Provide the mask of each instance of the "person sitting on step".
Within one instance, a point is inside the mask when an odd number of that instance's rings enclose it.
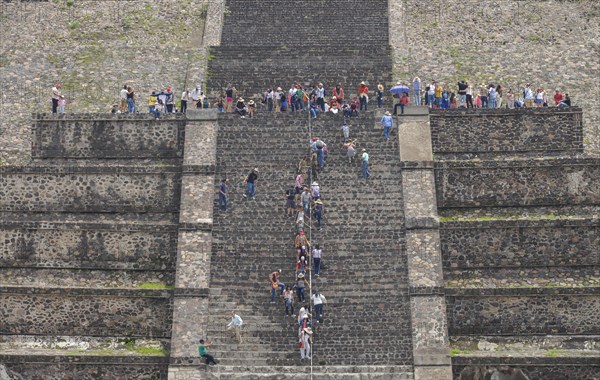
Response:
[[[247,114],[248,110],[245,104],[245,101],[241,96],[238,100],[238,101],[235,106],[235,112],[243,118],[245,118],[246,114]]]
[[[248,116],[250,118],[254,117],[254,116],[256,112],[256,106],[254,101],[253,100],[249,100],[247,108]]]

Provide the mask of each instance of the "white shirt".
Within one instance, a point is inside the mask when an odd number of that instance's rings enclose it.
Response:
[[[315,247],[312,252],[313,258],[318,258],[320,259],[322,255],[322,250],[320,249],[316,249]]]
[[[233,315],[231,322],[227,325],[230,326],[236,326],[234,327],[242,326],[243,322],[243,321],[239,315],[235,314]]]
[[[120,94],[120,98],[123,99],[127,99],[128,92],[127,89],[121,89]]]
[[[316,305],[325,304],[326,302],[326,297],[321,294],[318,295],[320,296],[313,295],[311,298],[315,306]]]
[[[188,91],[184,91],[182,94],[181,99],[185,101],[187,101],[189,98],[189,93]]]
[[[192,100],[197,101],[198,99],[199,93],[198,89],[194,89],[191,93],[191,96]]]
[[[52,99],[58,99],[62,97],[61,94],[60,90],[55,86],[53,87],[52,88]]]
[[[544,98],[544,92],[538,92],[536,96],[538,100],[543,100]]]
[[[305,308],[303,307],[302,307],[299,312],[298,318],[298,322],[299,324],[301,320],[304,319],[308,318],[308,314]]]

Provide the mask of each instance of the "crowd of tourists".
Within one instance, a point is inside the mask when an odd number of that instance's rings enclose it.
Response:
[[[506,108],[510,109],[524,107],[547,107],[551,105],[550,93],[541,87],[535,88],[535,92],[529,84],[517,92],[510,88],[506,89],[499,83],[492,83],[475,85],[463,80],[456,83],[456,87],[452,88],[448,83],[432,80],[427,83],[422,82],[418,76],[411,81],[412,90],[407,83],[400,81],[394,86],[403,90],[400,95],[408,105],[409,93],[412,93],[413,105],[418,106],[424,105],[430,108],[454,109],[459,108]],[[553,106],[566,107],[571,106],[571,100],[569,94],[556,89],[552,95]]]
[[[444,109],[471,108],[498,108],[547,107],[551,106],[566,107],[572,106],[569,94],[556,89],[553,93],[541,87],[534,88],[529,84],[517,91],[497,83],[492,83],[477,85],[462,80],[453,85],[446,82],[434,80],[427,82],[416,77],[411,81],[399,81],[386,92],[382,83],[377,84],[376,90],[372,92],[364,81],[359,84],[355,91],[356,95],[348,96],[340,83],[329,90],[320,82],[309,86],[293,83],[287,92],[280,87],[265,89],[260,98],[247,100],[238,95],[238,90],[230,83],[212,105],[200,87],[183,90],[178,103],[171,87],[151,92],[147,99],[148,112],[158,120],[163,113],[184,113],[190,108],[201,109],[216,108],[219,113],[235,113],[244,118],[253,118],[259,105],[267,112],[309,112],[314,119],[321,113],[342,114],[346,117],[358,116],[360,112],[368,110],[371,96],[375,98],[377,108],[383,108],[386,94],[390,94],[394,100],[393,115],[402,114],[407,105]],[[119,94],[119,104],[113,104],[110,113],[139,113],[138,96],[131,85],[124,85]],[[68,99],[62,94],[60,83],[56,83],[52,89],[52,113],[65,113]]]

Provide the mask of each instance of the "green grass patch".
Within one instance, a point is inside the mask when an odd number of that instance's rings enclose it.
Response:
[[[451,349],[450,350],[450,356],[452,357],[462,355],[466,355],[471,354],[475,351],[473,350],[453,348]]]
[[[557,357],[559,355],[560,351],[557,349],[553,349],[548,351],[544,354],[546,357]]]
[[[162,283],[154,282],[146,282],[139,285],[138,286],[139,289],[163,289],[161,290],[168,289],[172,289],[176,288],[172,285],[167,285]]]
[[[148,356],[167,356],[169,352],[162,347],[136,347],[134,351],[139,354],[141,355]]]

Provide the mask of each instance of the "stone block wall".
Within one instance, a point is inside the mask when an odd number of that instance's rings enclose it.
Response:
[[[600,203],[600,195],[597,191],[600,174],[600,162],[596,159],[562,159],[539,161],[486,161],[444,162],[436,163],[436,186],[438,207],[444,208],[457,207],[513,206],[568,205],[596,205]]]
[[[47,115],[34,115],[35,121],[33,128],[32,157],[37,158],[178,158],[183,157],[183,147],[185,120],[181,114],[167,115],[158,123],[150,114],[145,117],[127,114],[119,115],[97,114],[71,114],[57,119]]]
[[[158,337],[171,337],[172,303],[170,291],[155,291],[111,289],[71,289],[23,288],[0,288],[0,318],[3,322],[0,328],[0,334],[39,335],[54,335]]]
[[[0,167],[0,191],[3,195],[0,201],[0,210],[16,212],[41,211],[84,212],[125,212],[129,211],[162,212],[175,212],[179,209],[180,167],[134,167],[130,168],[92,167],[55,167],[31,167]]]
[[[473,380],[480,379],[484,376],[492,376],[495,372],[501,376],[506,373],[507,369],[512,367],[515,372],[514,376],[518,376],[519,371],[530,379],[559,380],[597,379],[600,374],[600,367],[596,358],[592,357],[587,358],[583,357],[578,358],[566,357],[555,357],[533,358],[529,357],[515,358],[487,358],[455,357],[453,360],[453,371],[454,379],[463,380]]]
[[[445,268],[473,269],[491,267],[514,267],[518,268],[536,266],[596,266],[600,264],[600,223],[598,219],[580,219],[574,220],[512,220],[453,222],[443,223],[440,230],[443,263]]]
[[[76,379],[85,380],[108,379],[165,379],[167,375],[168,358],[144,357],[84,356],[55,356],[48,357],[38,356],[35,363],[31,363],[31,357],[27,356],[5,355],[0,355],[0,374],[4,369],[10,378],[67,380]]]
[[[570,289],[566,288],[544,288],[538,289],[525,288],[521,289],[446,289],[446,298],[449,332],[451,336],[462,335],[530,335],[546,334],[597,335],[600,323],[600,299],[597,288]]]
[[[510,154],[523,156],[540,155],[558,155],[565,156],[583,153],[582,112],[580,108],[532,108],[534,109],[496,110],[466,109],[458,111],[452,110],[433,110],[430,117],[433,149],[435,156],[442,159],[479,157],[483,159],[489,156]]]
[[[66,268],[155,270],[174,269],[177,234],[176,228],[168,225],[145,225],[132,228],[127,226],[117,226],[100,223],[75,223],[5,222],[0,224],[0,263],[3,267],[22,266]]]

